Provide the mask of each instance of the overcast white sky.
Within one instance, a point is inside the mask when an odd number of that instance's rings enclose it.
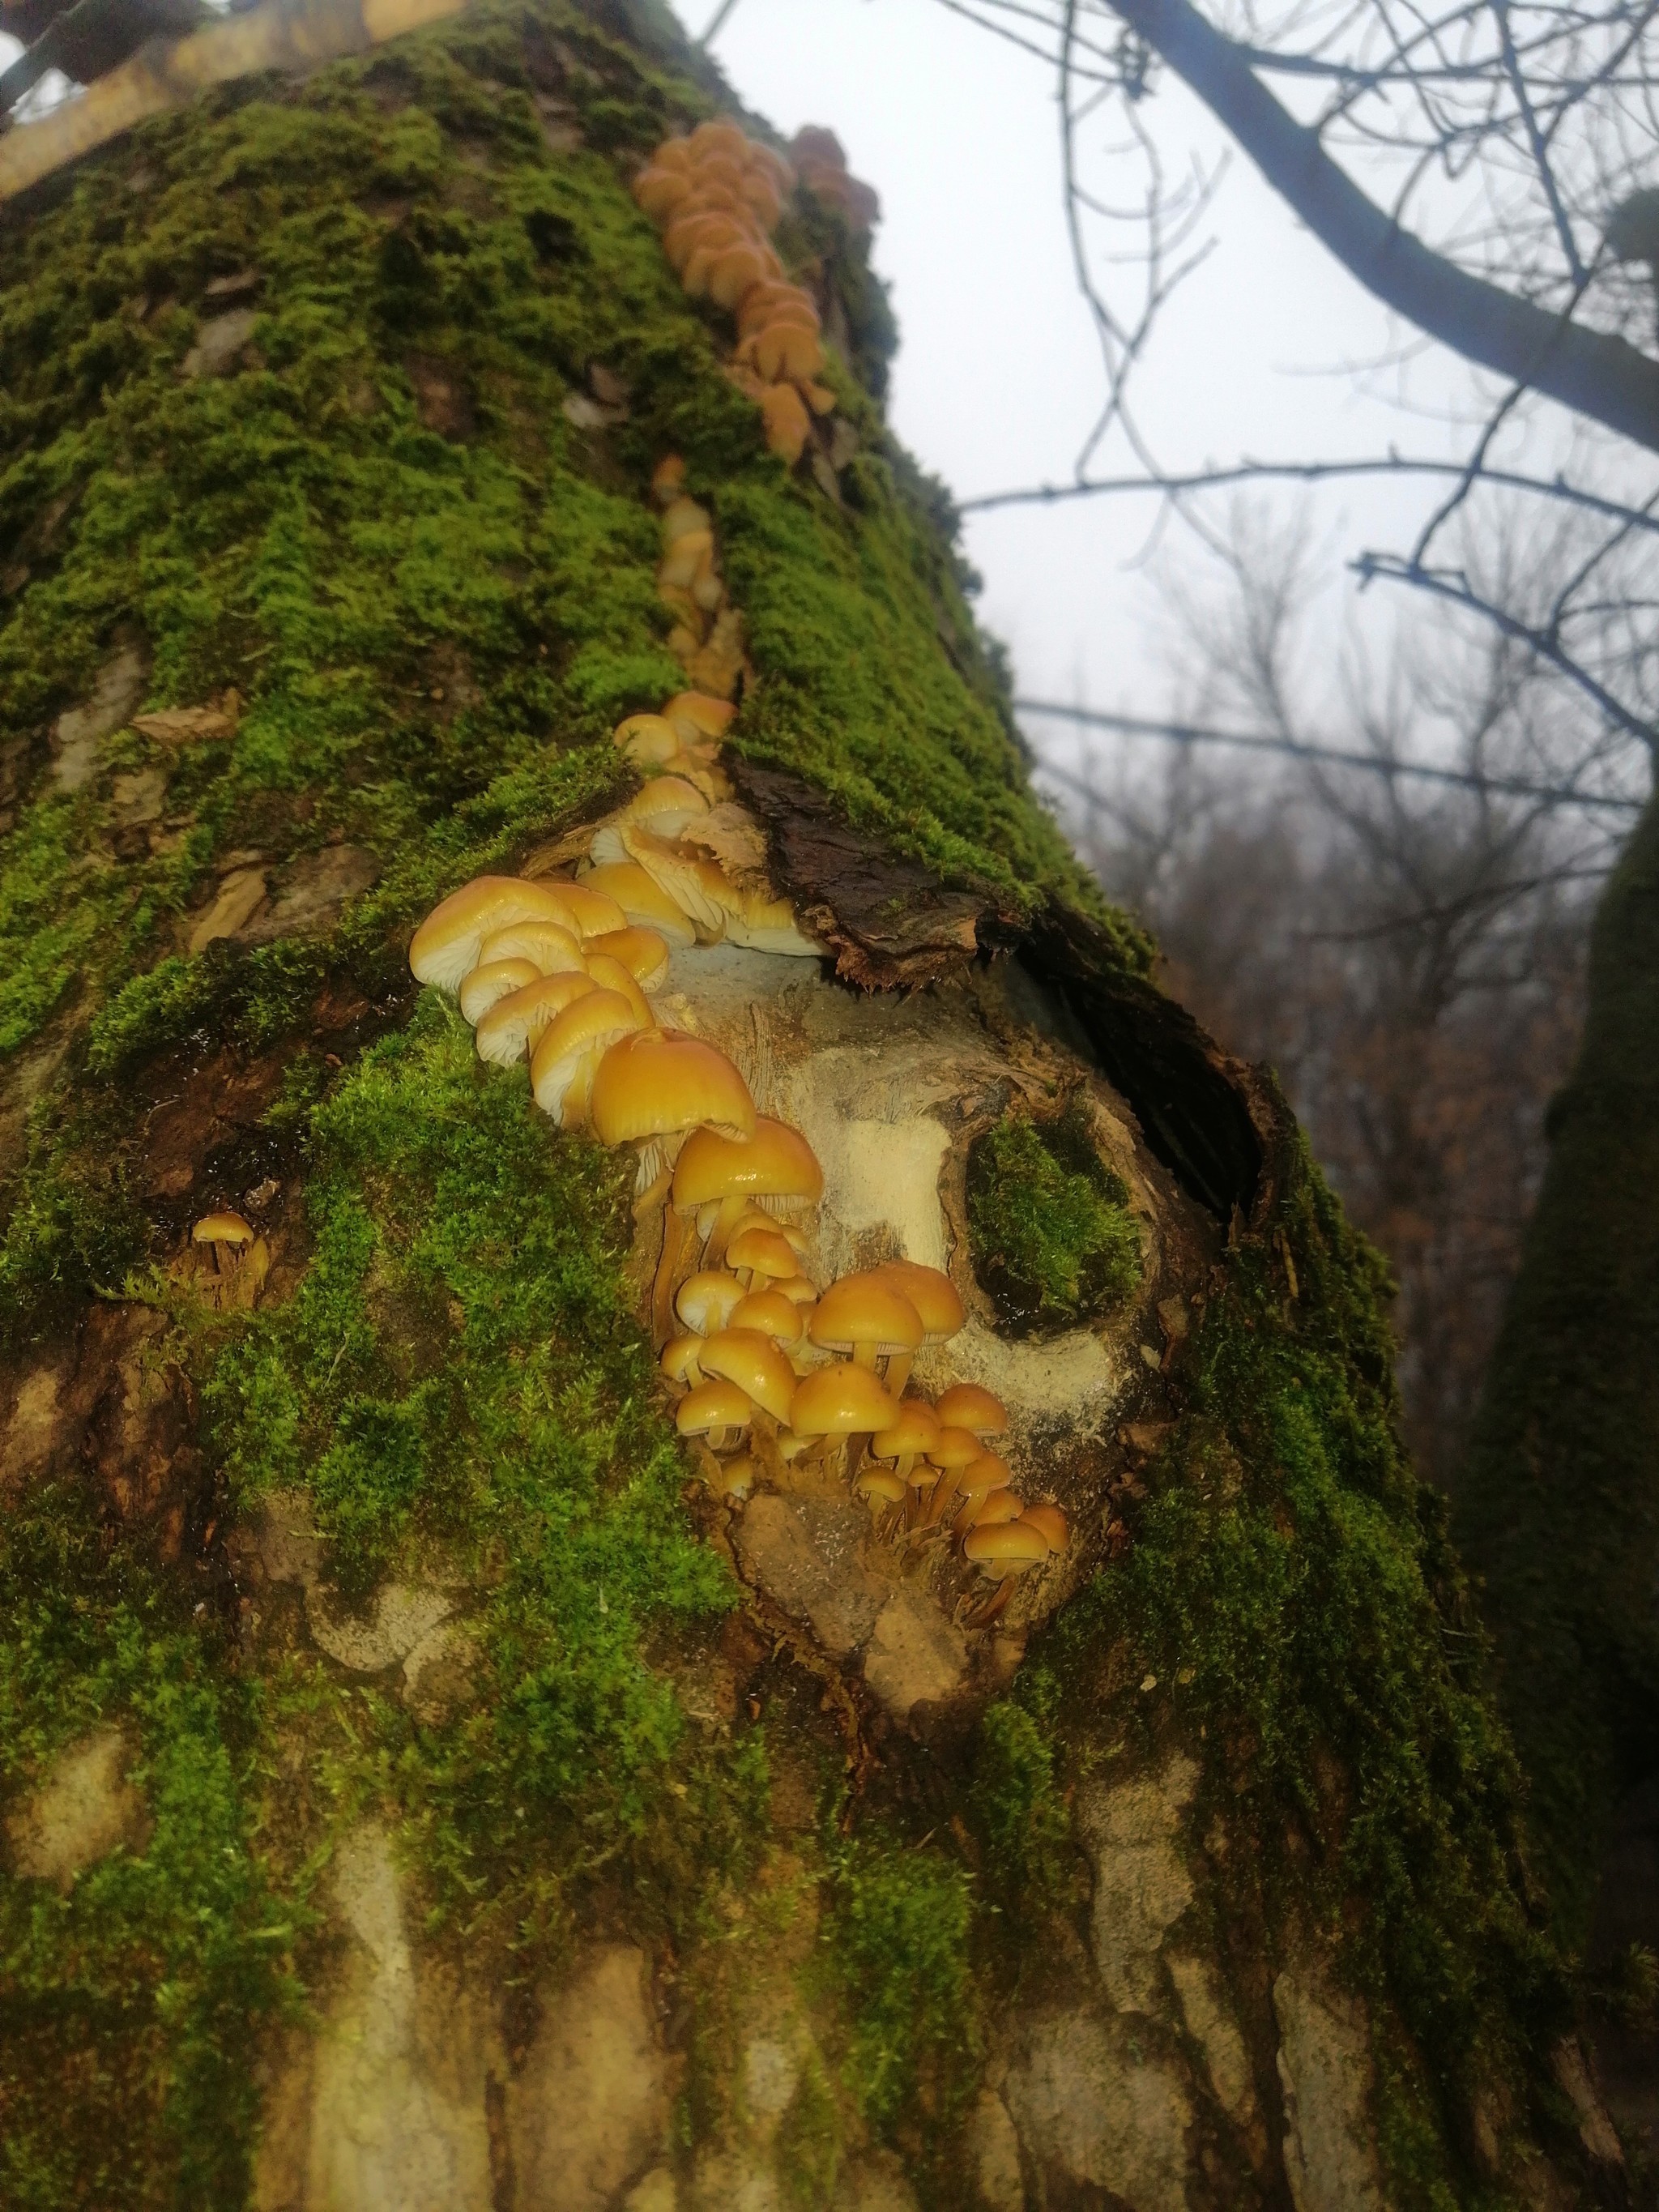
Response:
[[[959,496],[1067,477],[1102,392],[1092,330],[1073,280],[1062,216],[1054,86],[1045,68],[929,0],[739,0],[713,48],[741,98],[788,135],[805,122],[831,125],[884,202],[874,262],[890,285],[902,332],[890,409],[897,434]],[[1165,464],[1404,450],[1461,457],[1468,441],[1443,417],[1469,408],[1473,382],[1463,368],[1394,321],[1294,221],[1242,158],[1234,158],[1200,234],[1215,240],[1210,258],[1165,312],[1138,395],[1143,421]],[[1155,509],[1146,497],[971,517],[967,549],[987,580],[981,617],[1012,649],[1018,689],[1027,696],[1157,712],[1173,695],[1158,608],[1139,562]],[[1364,546],[1408,546],[1433,488],[1419,478],[1322,492],[1312,513],[1332,581],[1318,615],[1311,687],[1334,665],[1344,611],[1355,598],[1340,563]],[[1224,142],[1199,104],[1166,77],[1154,103],[1160,143],[1212,162]],[[683,20],[701,33],[715,0],[679,0]],[[1103,114],[1090,136],[1102,149],[1122,127]],[[1413,358],[1404,373],[1370,366],[1405,349]],[[1174,557],[1193,557],[1179,530],[1169,543]],[[1273,495],[1288,511],[1307,495],[1287,489]]]

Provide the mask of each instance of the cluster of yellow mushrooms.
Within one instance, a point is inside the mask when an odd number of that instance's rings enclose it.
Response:
[[[783,954],[817,954],[762,873],[764,846],[751,816],[729,799],[715,755],[732,708],[691,692],[619,726],[615,741],[636,763],[662,770],[593,830],[586,869],[579,878],[478,878],[442,902],[416,931],[409,956],[416,979],[456,994],[483,1060],[507,1066],[527,1060],[534,1102],[556,1122],[637,1150],[636,1212],[663,1206],[665,1237],[652,1293],[652,1324],[665,1372],[681,1391],[676,1425],[714,1455],[718,1487],[740,1499],[761,1474],[808,1458],[838,1464],[896,1538],[960,1537],[965,1557],[1000,1584],[983,1619],[1006,1601],[1009,1579],[1065,1547],[1067,1525],[1057,1505],[1024,1506],[988,1440],[1006,1430],[1006,1412],[988,1391],[959,1383],[933,1406],[904,1391],[918,1349],[943,1342],[962,1325],[963,1306],[947,1275],[906,1261],[845,1277],[820,1293],[804,1269],[809,1241],[800,1223],[823,1190],[820,1164],[799,1131],[757,1114],[745,1080],[728,1058],[702,1038],[657,1024],[648,996],[667,975],[672,950],[720,939]]]
[[[635,198],[662,231],[665,253],[690,295],[709,299],[737,318],[738,343],[732,374],[761,408],[768,445],[793,466],[807,442],[811,413],[828,414],[835,405],[834,393],[818,380],[823,364],[819,315],[808,293],[787,281],[769,238],[794,179],[788,164],[728,121],[714,121],[662,143],[635,182]]]

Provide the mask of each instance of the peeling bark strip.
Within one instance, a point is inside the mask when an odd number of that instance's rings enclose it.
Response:
[[[128,62],[102,76],[81,99],[66,103],[37,123],[15,127],[0,143],[0,204],[148,118],[187,103],[210,86],[268,70],[298,70],[373,47],[403,33],[459,12],[466,0],[271,0],[271,3],[231,21],[173,40],[155,40]]]
[[[1252,1112],[1247,1072],[1222,1052],[1189,1013],[1150,984],[1127,975],[1104,933],[1085,916],[1052,902],[1029,925],[985,892],[945,889],[921,865],[878,846],[847,822],[827,796],[795,776],[734,758],[726,763],[733,783],[769,832],[774,876],[812,933],[834,948],[839,975],[867,989],[917,988],[957,972],[979,953],[1016,950],[1077,1022],[1103,1073],[1133,1109],[1152,1152],[1188,1192],[1224,1220],[1255,1211],[1263,1162],[1263,1139]]]

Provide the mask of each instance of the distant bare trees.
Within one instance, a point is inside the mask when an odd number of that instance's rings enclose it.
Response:
[[[1310,729],[1296,663],[1310,629],[1306,542],[1242,513],[1224,543],[1223,585],[1215,593],[1169,584],[1183,716],[1367,757],[1375,773],[1174,746],[1133,773],[1099,762],[1077,780],[1093,791],[1083,843],[1108,885],[1152,922],[1169,963],[1170,986],[1237,1050],[1274,1064],[1328,1172],[1396,1273],[1402,1383],[1419,1468],[1443,1485],[1452,1482],[1543,1165],[1547,1103],[1568,1072],[1578,1031],[1588,915],[1625,816],[1494,793],[1492,783],[1570,788],[1601,735],[1580,695],[1507,637],[1437,615],[1406,637],[1395,665],[1381,677],[1352,661],[1329,721]],[[1471,778],[1464,786],[1390,774],[1391,763],[1427,754]],[[1488,559],[1520,591],[1519,555],[1500,545]]]

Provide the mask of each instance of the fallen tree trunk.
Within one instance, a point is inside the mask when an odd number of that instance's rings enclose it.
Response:
[[[725,316],[687,301],[628,186],[659,142],[718,106],[720,89],[651,8],[503,4],[289,83],[225,86],[25,194],[0,230],[0,727],[4,728],[3,1439],[3,2172],[29,2204],[532,2207],[1431,2205],[1505,2186],[1563,2204],[1624,2186],[1519,1854],[1516,1777],[1438,1510],[1399,1452],[1381,1272],[1327,1195],[1272,1081],[1231,1061],[1150,982],[1145,940],[1102,902],[1030,795],[1002,692],[969,616],[941,501],[887,436],[875,402],[890,328],[831,177],[786,209],[776,246],[836,343],[797,466],[771,454]],[[663,1183],[534,1110],[523,1069],[484,1065],[452,995],[411,981],[410,937],[436,900],[480,873],[566,884],[638,781],[611,732],[690,681],[733,698],[705,848],[819,952],[685,943],[655,993],[656,1018],[719,1049],[822,1163],[823,1201],[797,1231],[815,1285],[899,1256],[949,1271],[963,1325],[917,1354],[913,1390],[975,1382],[1004,1402],[1011,1486],[1064,1509],[1069,1538],[1011,1589],[903,1509],[878,1518],[842,1463],[761,1437],[746,1474],[682,1443],[648,1327]],[[714,525],[703,613],[659,596],[658,493],[671,455]]]

